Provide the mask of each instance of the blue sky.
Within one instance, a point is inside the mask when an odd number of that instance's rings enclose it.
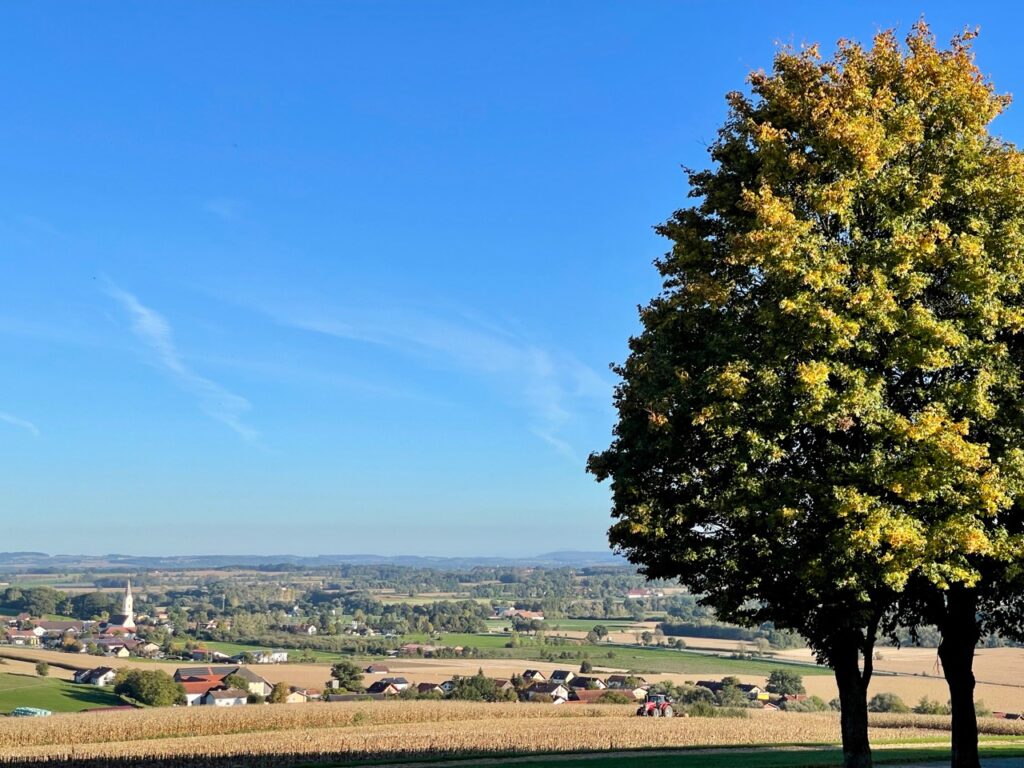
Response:
[[[604,547],[608,493],[584,473],[585,456],[608,444],[613,417],[609,363],[623,359],[637,310],[659,287],[651,263],[665,248],[650,228],[688,201],[680,165],[704,165],[729,90],[741,88],[749,70],[769,66],[776,44],[868,38],[881,26],[907,30],[923,11],[943,41],[966,24],[982,26],[978,61],[1002,91],[1018,91],[1020,13],[1010,4],[624,2],[411,2],[102,4],[5,3],[0,9],[3,117],[0,121],[0,360],[0,548],[89,553],[376,553],[508,555]],[[995,129],[1013,140],[1021,133],[1020,107],[1012,107]]]

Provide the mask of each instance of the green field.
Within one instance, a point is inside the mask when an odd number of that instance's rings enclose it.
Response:
[[[264,650],[272,650],[271,646],[263,645],[252,645],[237,643],[214,641],[202,641],[201,646],[208,650],[218,651],[229,655]],[[305,655],[313,656],[318,662],[332,662],[343,658],[343,654],[326,651],[307,649],[281,648],[288,652],[290,658]],[[178,665],[186,662],[176,661]]]
[[[8,673],[0,673],[0,712],[5,714],[18,707],[23,706],[42,708],[57,712],[75,712],[94,708],[123,705],[125,702],[109,690],[88,685],[78,685],[54,678],[43,678],[34,676]]]
[[[458,646],[467,647],[473,647],[485,649],[495,649],[504,648],[510,639],[510,635],[498,634],[484,634],[450,633],[441,635],[440,639],[432,639],[424,633],[410,633],[403,636],[402,643],[414,643],[431,644],[452,647]]]
[[[637,629],[636,624],[630,620],[626,619],[600,620],[590,619],[550,619],[545,621],[545,629],[549,631],[580,631],[589,632],[594,626],[602,625],[611,632],[643,631]]]

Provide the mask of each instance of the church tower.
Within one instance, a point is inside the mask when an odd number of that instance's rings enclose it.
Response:
[[[135,629],[134,616],[134,601],[131,588],[131,583],[129,578],[127,584],[123,601],[123,606],[122,613],[124,617],[122,624],[125,628]]]

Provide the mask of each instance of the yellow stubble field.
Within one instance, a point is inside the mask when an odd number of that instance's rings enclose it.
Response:
[[[170,760],[187,756],[233,756],[249,767],[294,765],[299,756],[303,762],[347,758],[484,753],[516,753],[772,744],[836,744],[839,740],[839,722],[835,714],[754,713],[750,718],[675,718],[671,720],[635,717],[631,706],[484,704],[465,702],[389,702],[254,706],[221,709],[207,707],[57,715],[41,720],[7,720],[0,722],[0,761],[109,759],[143,757]],[[877,744],[922,740],[940,743],[949,737],[943,719],[881,716],[872,721],[872,739]],[[991,732],[1024,737],[1024,722],[993,721],[985,726]]]

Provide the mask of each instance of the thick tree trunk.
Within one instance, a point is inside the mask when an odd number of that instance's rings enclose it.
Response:
[[[839,691],[841,710],[841,728],[843,747],[844,768],[872,768],[873,764],[868,735],[867,685],[870,676],[869,672],[866,680],[859,667],[859,649],[855,643],[833,649],[830,657]]]
[[[972,590],[954,586],[947,595],[945,620],[942,627],[942,639],[938,651],[949,690],[952,715],[952,768],[980,768],[977,722],[974,699],[975,679],[973,673],[973,660],[979,636],[976,613],[976,597]]]

